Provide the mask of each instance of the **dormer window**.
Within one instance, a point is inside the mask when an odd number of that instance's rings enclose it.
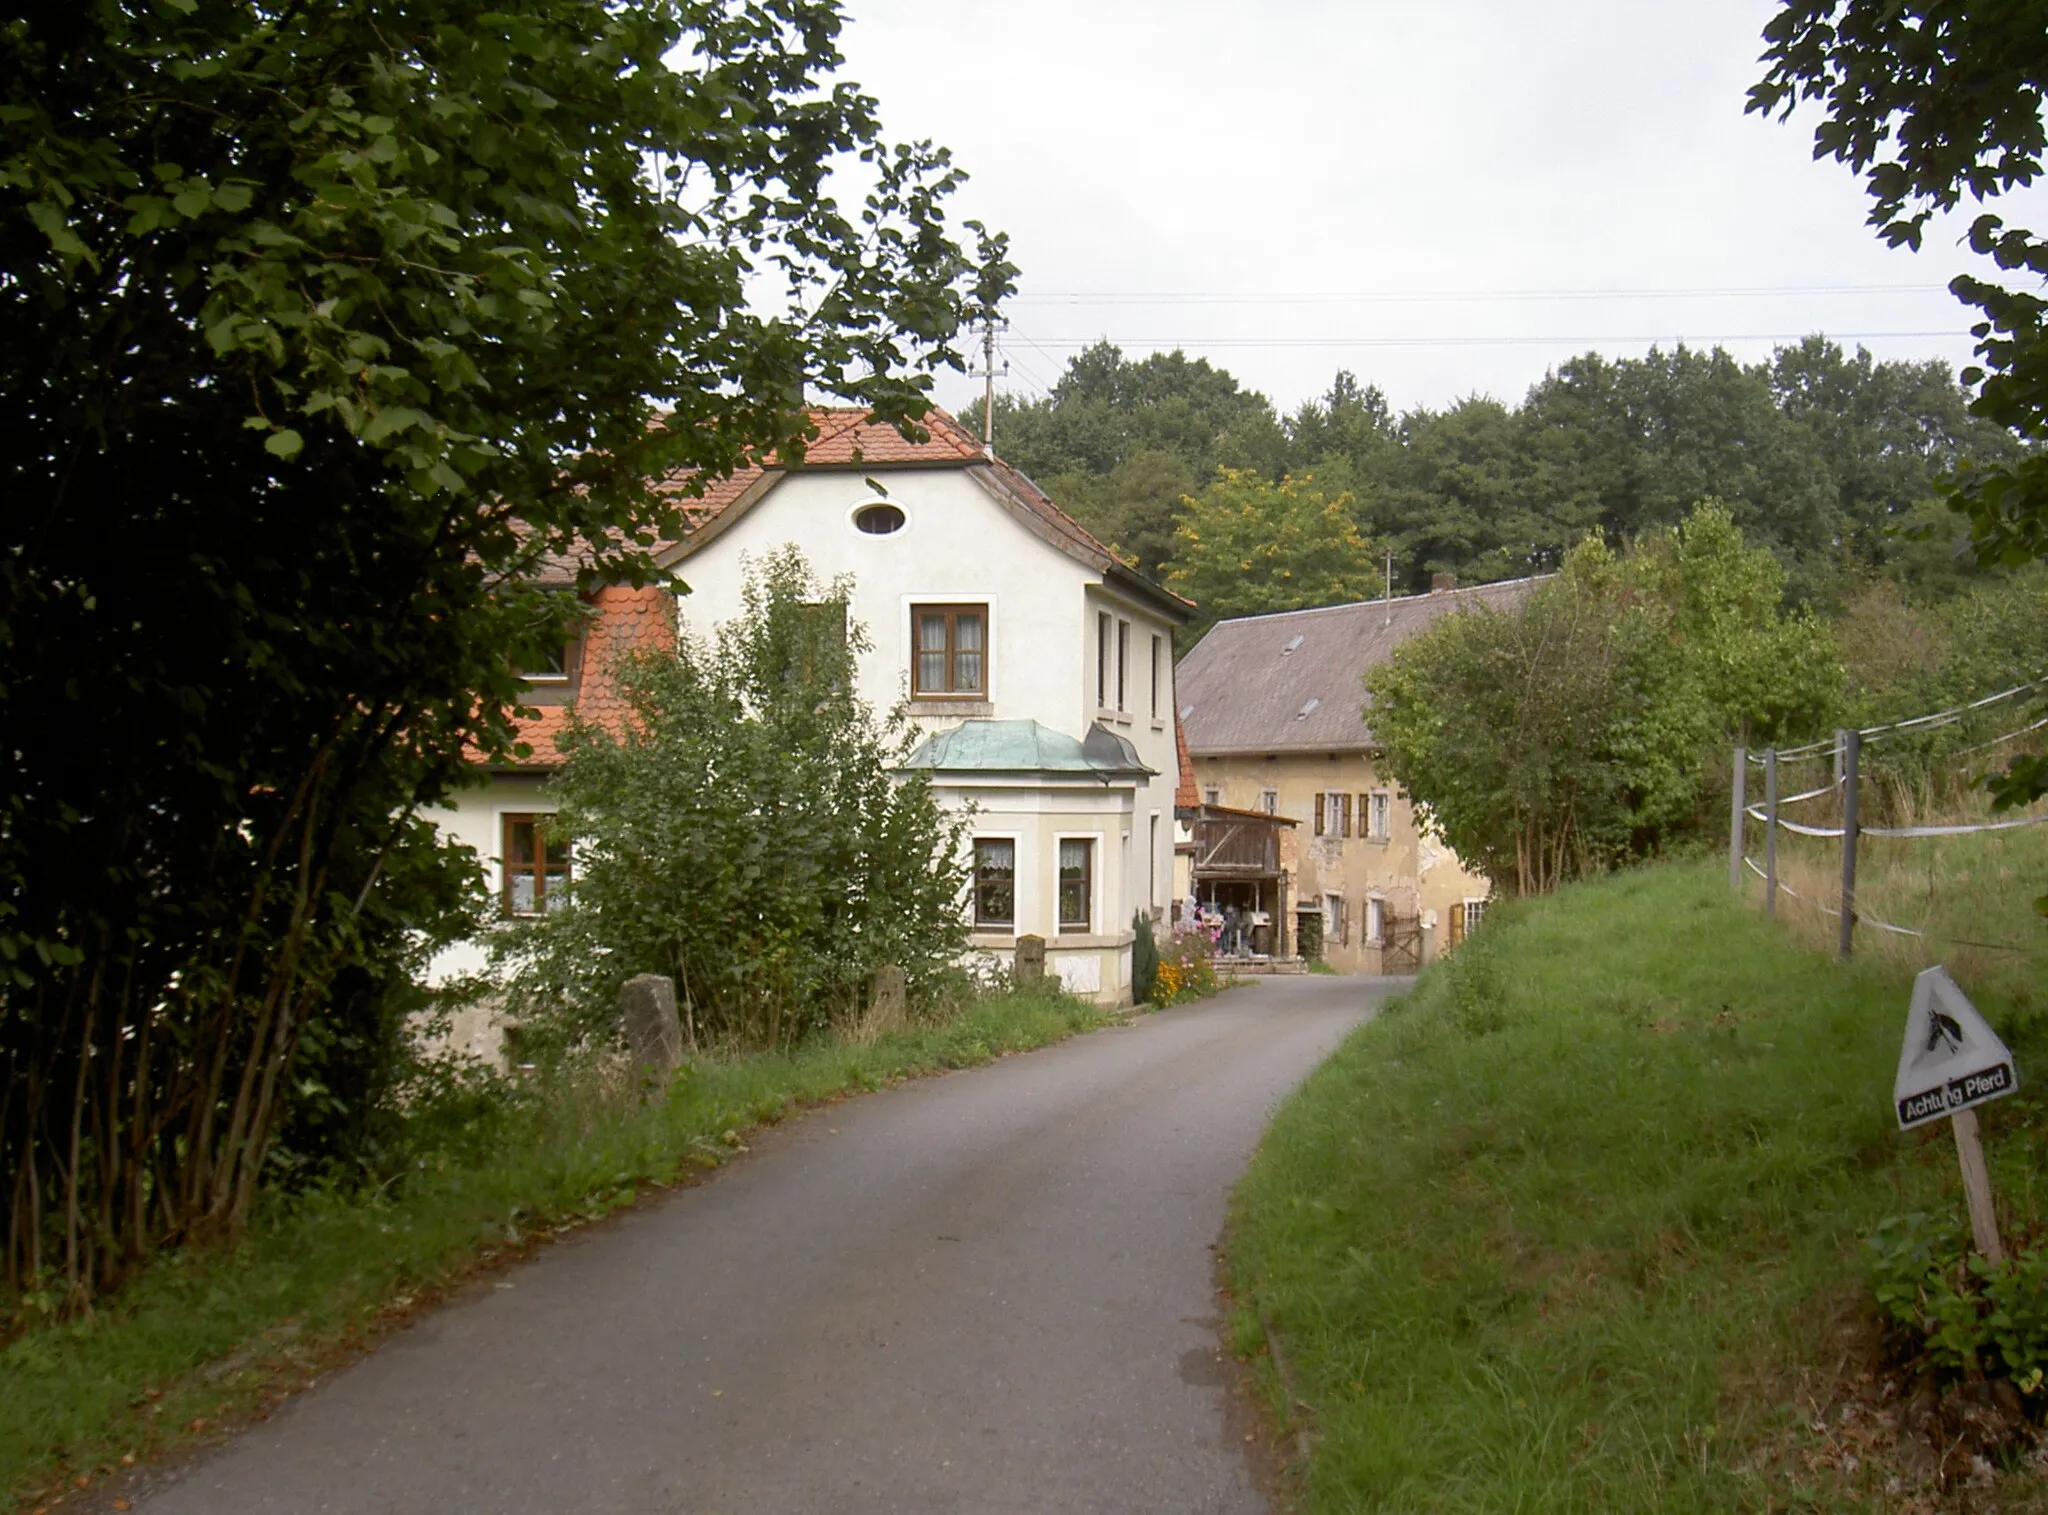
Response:
[[[512,658],[513,670],[526,686],[522,696],[526,703],[544,705],[565,703],[575,697],[582,646],[581,638],[564,642],[519,649]]]
[[[516,672],[524,681],[536,684],[566,684],[569,680],[570,655],[571,647],[567,645],[558,645],[532,653],[517,662]]]

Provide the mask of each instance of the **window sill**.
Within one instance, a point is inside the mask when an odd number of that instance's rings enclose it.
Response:
[[[1156,733],[1164,732],[1167,728],[1166,724],[1162,719],[1154,718],[1151,722],[1151,730]]]
[[[994,704],[986,699],[971,697],[921,697],[910,700],[905,707],[907,716],[939,717],[956,716],[965,718],[993,716]]]
[[[1120,933],[1087,933],[1071,930],[1047,938],[1047,949],[1097,949],[1122,947],[1134,942],[1134,933],[1127,931]]]

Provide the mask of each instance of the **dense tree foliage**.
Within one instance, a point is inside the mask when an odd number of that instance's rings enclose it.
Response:
[[[1825,728],[1836,712],[1843,680],[1833,635],[1810,611],[1783,612],[1784,571],[1769,551],[1747,545],[1728,508],[1709,501],[1675,527],[1656,530],[1619,556],[1592,539],[1567,554],[1561,573],[1510,610],[1476,609],[1445,618],[1368,675],[1369,720],[1394,775],[1429,813],[1452,849],[1508,891],[1533,893],[1718,825],[1722,809],[1707,799],[1728,742],[1769,742]]]
[[[1619,360],[1588,353],[1557,366],[1514,407],[1483,396],[1394,416],[1381,392],[1339,372],[1328,391],[1285,417],[1205,363],[1157,355],[1135,363],[1095,348],[1045,401],[997,404],[997,449],[1034,475],[1095,531],[1155,574],[1176,569],[1175,523],[1225,466],[1276,481],[1311,471],[1324,491],[1350,495],[1359,532],[1394,557],[1397,589],[1420,592],[1443,571],[1474,583],[1555,570],[1568,550],[1589,533],[1617,543],[1676,524],[1699,499],[1721,499],[1753,542],[1767,546],[1787,568],[1794,598],[1833,605],[1872,572],[1917,577],[1924,590],[1960,588],[1960,571],[1903,527],[1926,530],[1941,477],[1967,463],[1994,464],[2019,452],[2010,434],[1967,413],[1967,397],[1940,363],[1885,362],[1815,336],[1749,365],[1720,350],[1674,349]]]
[[[1205,623],[1219,618],[1355,600],[1372,594],[1381,577],[1370,545],[1358,530],[1350,495],[1326,493],[1310,474],[1273,482],[1249,471],[1225,468],[1216,481],[1186,502],[1178,518],[1170,586],[1200,605]]]
[[[757,566],[747,584],[744,613],[706,644],[687,639],[675,653],[641,654],[620,670],[630,715],[620,733],[576,721],[567,740],[556,821],[574,841],[577,875],[568,903],[507,940],[513,1016],[581,1038],[609,1036],[616,1024],[616,991],[627,977],[650,971],[673,978],[692,1042],[776,1046],[860,1012],[877,968],[902,967],[914,998],[923,997],[954,964],[965,944],[961,823],[942,814],[923,778],[893,779],[917,736],[899,716],[879,717],[854,696],[854,657],[867,646],[863,628],[844,619],[851,583],[820,584],[793,546]]]
[[[335,1069],[393,1023],[382,993],[460,890],[420,813],[462,777],[466,754],[502,752],[512,739],[517,660],[567,637],[575,598],[521,587],[545,555],[575,553],[584,579],[644,575],[643,547],[676,522],[646,481],[684,466],[709,479],[769,445],[798,449],[806,383],[905,418],[925,405],[919,371],[946,360],[964,303],[1005,283],[999,242],[983,239],[981,288],[942,219],[956,175],[939,150],[887,145],[869,99],[831,80],[840,15],[830,1],[378,0],[136,0],[13,12],[0,26],[0,487],[9,503],[0,569],[0,714],[9,760],[0,819],[0,1198],[7,1215],[0,1278],[79,1297],[164,1239],[241,1224],[296,1101],[340,1098]],[[866,165],[872,192],[842,209],[824,178],[830,162]]]

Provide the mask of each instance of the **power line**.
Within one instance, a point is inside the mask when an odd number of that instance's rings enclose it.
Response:
[[[1720,333],[1662,332],[1645,335],[1589,334],[1466,336],[1349,336],[1345,337],[1233,336],[1114,337],[1104,333],[1088,337],[1056,336],[1027,340],[1051,357],[1051,349],[1084,350],[1106,341],[1120,347],[1215,349],[1476,347],[1583,345],[1636,345],[1678,341],[1691,344],[1747,342],[1795,342],[1817,334],[1838,341],[1902,340],[1940,338],[1962,340],[1967,334],[1954,330],[1837,332]]]
[[[1012,296],[1013,304],[1120,305],[1211,304],[1270,305],[1346,303],[1416,303],[1792,297],[1947,293],[1948,285],[1939,283],[1764,285],[1757,286],[1583,289],[1466,290],[1407,291],[1401,290],[1332,291],[1054,291]]]

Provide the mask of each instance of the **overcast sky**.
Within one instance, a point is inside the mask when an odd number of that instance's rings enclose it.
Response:
[[[1958,224],[1938,231],[1920,254],[1887,249],[1866,225],[1867,198],[1846,167],[1811,160],[1812,111],[1781,124],[1743,113],[1771,4],[1761,0],[1264,0],[946,0],[849,0],[845,74],[878,98],[889,135],[944,142],[973,177],[957,209],[1009,232],[1022,274],[1005,344],[1012,393],[1042,394],[1078,347],[1107,336],[1132,356],[1179,345],[1226,368],[1286,410],[1323,390],[1340,367],[1382,387],[1397,410],[1484,392],[1514,404],[1556,362],[1586,349],[1638,357],[1653,343],[1724,344],[1746,360],[1816,329],[1886,357],[1969,359],[1968,316],[1944,285],[1971,264]],[[979,388],[947,375],[940,400],[955,408]]]

